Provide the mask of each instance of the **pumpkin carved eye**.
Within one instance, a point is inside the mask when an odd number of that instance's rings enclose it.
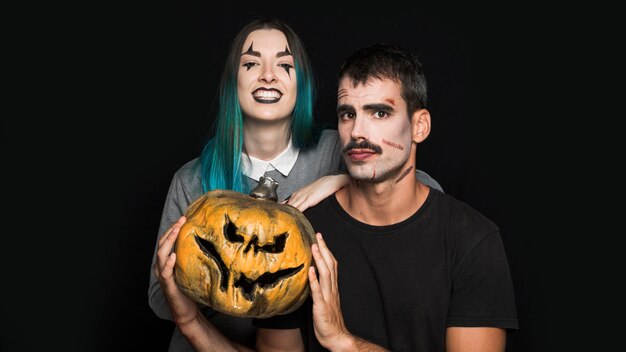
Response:
[[[227,214],[225,217],[224,233],[227,239],[232,242],[244,242],[244,237],[240,235],[237,234],[237,228],[230,220]]]
[[[187,221],[181,229],[176,245],[177,260],[175,268],[175,278],[182,291],[197,302],[233,316],[262,318],[291,312],[300,306],[309,294],[307,273],[312,261],[310,246],[315,241],[313,229],[304,216],[294,207],[269,200],[277,198],[269,190],[255,189],[251,196],[232,191],[218,190],[208,192],[190,205],[186,213]]]

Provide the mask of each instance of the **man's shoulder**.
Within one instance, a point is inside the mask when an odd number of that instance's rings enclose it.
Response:
[[[492,232],[500,230],[494,222],[472,206],[466,202],[458,199],[451,195],[438,190],[431,189],[431,195],[436,208],[445,218],[451,225],[480,230],[480,232]]]
[[[333,202],[336,202],[334,193],[323,199],[317,204],[306,209],[303,213],[308,219],[318,218],[319,217],[323,219],[328,216],[328,211],[332,212],[337,209],[333,206]]]

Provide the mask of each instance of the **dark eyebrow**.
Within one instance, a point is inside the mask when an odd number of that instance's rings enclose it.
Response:
[[[249,48],[248,48],[246,52],[242,53],[241,56],[246,55],[251,55],[257,57],[261,57],[261,56],[260,52],[256,51],[253,50],[253,44],[252,42]]]
[[[285,56],[293,56],[291,52],[289,50],[287,46],[284,51],[279,52],[276,54],[276,58],[279,58]]]
[[[340,115],[346,112],[352,112],[354,111],[354,107],[352,105],[348,104],[340,104],[342,105],[338,105],[336,109],[337,115]]]
[[[367,104],[363,106],[363,109],[369,111],[383,111],[389,113],[391,113],[395,111],[395,110],[391,105],[385,104]]]

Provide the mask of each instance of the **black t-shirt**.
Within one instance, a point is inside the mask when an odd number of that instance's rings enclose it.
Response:
[[[346,325],[350,333],[394,351],[445,351],[445,329],[450,326],[467,327],[498,327],[508,329],[518,329],[513,288],[508,264],[498,228],[495,224],[467,205],[442,192],[431,189],[426,201],[415,214],[400,223],[384,226],[373,226],[357,221],[346,213],[333,195],[304,212],[316,232],[320,232],[338,262],[338,279],[342,311]],[[254,325],[263,328],[300,328],[307,348],[313,351],[323,350],[315,339],[312,323],[311,298],[301,308],[288,315],[255,320]]]

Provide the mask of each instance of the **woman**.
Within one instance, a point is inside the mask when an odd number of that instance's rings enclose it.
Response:
[[[315,135],[313,125],[313,105],[315,94],[312,69],[302,41],[288,25],[276,19],[257,19],[246,25],[233,40],[220,83],[220,104],[215,121],[215,135],[209,141],[199,157],[188,162],[175,173],[167,197],[158,234],[164,234],[185,212],[188,205],[205,192],[215,189],[229,189],[247,193],[254,187],[261,176],[269,176],[280,183],[277,191],[279,201],[285,201],[303,211],[336,191],[348,182],[348,175],[334,175],[340,168],[341,155],[337,131],[326,129]],[[209,321],[230,339],[251,347],[255,345],[255,330],[251,323],[252,319],[234,318],[207,308],[202,311]],[[155,275],[150,273],[149,305],[160,318],[173,320],[169,305]],[[192,351],[191,347],[176,328],[170,346],[170,351]],[[426,174],[419,171],[417,176],[422,182],[437,188],[441,187]]]

